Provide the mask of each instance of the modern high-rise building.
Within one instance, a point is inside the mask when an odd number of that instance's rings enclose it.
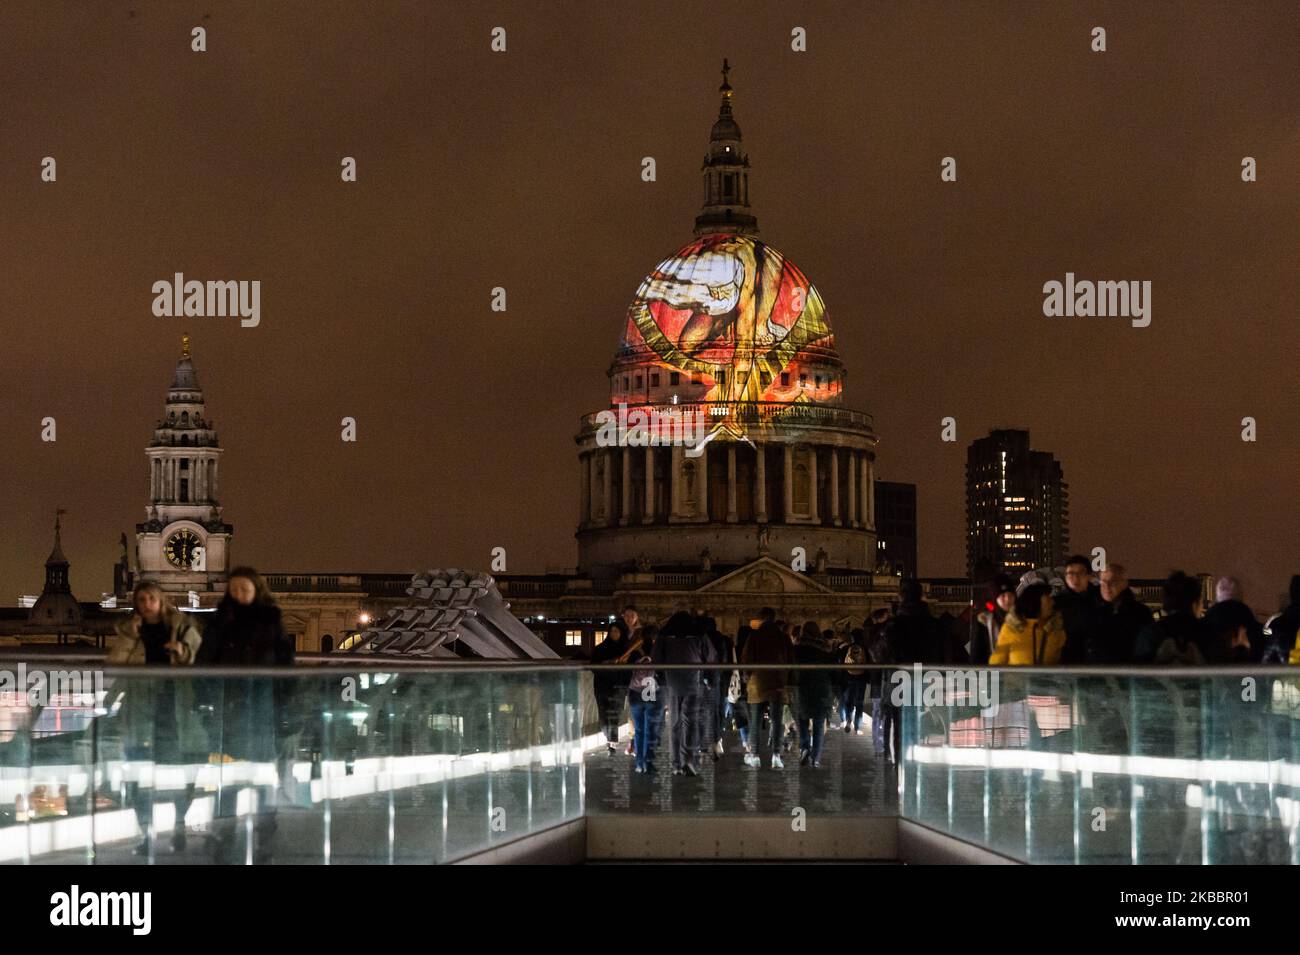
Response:
[[[968,449],[966,476],[967,488],[967,572],[981,580],[999,571],[1019,573],[1033,568],[1058,565],[1065,558],[1068,547],[1068,495],[1061,465],[1051,453],[1031,450],[1028,430],[992,430],[988,436],[974,441]]]
[[[904,577],[917,577],[917,565],[917,489],[915,484],[882,481],[876,480],[874,486],[877,538],[877,572],[893,574]]]

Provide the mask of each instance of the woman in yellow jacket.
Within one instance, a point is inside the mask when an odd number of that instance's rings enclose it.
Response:
[[[1038,665],[1055,665],[1059,663],[1066,636],[1059,614],[1054,612],[1050,586],[1044,582],[1027,586],[1017,597],[1014,609],[1009,613],[1000,630],[996,647],[990,657],[989,664],[1017,666]]]

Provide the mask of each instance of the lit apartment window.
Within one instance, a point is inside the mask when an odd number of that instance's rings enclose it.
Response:
[[[582,630],[566,630],[565,635],[565,643],[566,647],[582,646]]]
[[[608,635],[608,631],[600,630],[594,632],[594,645],[598,645],[604,641]]]

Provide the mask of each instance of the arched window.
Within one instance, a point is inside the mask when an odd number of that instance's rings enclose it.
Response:
[[[323,635],[320,640],[320,653],[329,653],[333,652],[334,646],[334,639],[332,635],[327,633]]]

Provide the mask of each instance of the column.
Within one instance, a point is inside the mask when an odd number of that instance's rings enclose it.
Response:
[[[203,502],[207,500],[206,490],[207,486],[207,462],[205,458],[197,458],[198,469],[195,481],[197,488],[195,497],[196,501]]]
[[[814,523],[820,523],[820,518],[818,507],[818,484],[817,461],[817,450],[815,446],[810,446],[808,450],[808,462],[810,493],[809,519]]]
[[[210,481],[209,482],[209,492],[211,499],[215,502],[217,499],[217,486],[218,466],[215,456],[208,464]]]
[[[588,495],[587,504],[588,522],[594,526],[598,515],[597,456],[600,451],[594,450],[587,453],[588,481]]]
[[[670,520],[680,519],[681,513],[681,473],[683,453],[681,444],[673,444],[671,448],[670,471],[669,475],[670,485]]]
[[[759,443],[755,445],[756,457],[754,497],[755,519],[759,522],[765,522],[769,519],[766,510],[765,445]]]
[[[728,474],[727,505],[726,521],[733,523],[738,522],[737,493],[737,456],[736,445],[734,441],[727,444]]]
[[[857,488],[857,453],[849,449],[847,453],[847,472],[848,486],[847,490],[848,506],[848,524],[852,527],[858,527]]]
[[[655,515],[655,488],[654,484],[655,472],[655,455],[656,449],[652,446],[646,446],[644,450],[645,458],[645,501],[642,522],[646,524],[653,523]]]
[[[874,524],[872,519],[874,507],[872,488],[869,477],[867,457],[864,452],[859,459],[860,497],[860,511],[864,526],[870,529],[874,529]]]
[[[833,446],[830,450],[830,504],[831,516],[833,525],[838,526],[842,525],[839,498],[838,459],[838,451]]]
[[[152,503],[158,501],[158,475],[159,471],[157,458],[150,458],[150,497]]]
[[[868,514],[870,527],[874,530],[876,527],[876,520],[874,490],[874,460],[867,460],[867,476]]]
[[[579,459],[580,478],[579,485],[579,528],[585,527],[589,519],[590,484],[589,466],[586,455],[580,452]]]
[[[790,523],[793,512],[793,447],[789,444],[783,444],[783,477],[784,481],[783,492],[783,503],[786,523]]]
[[[613,525],[612,504],[612,474],[615,461],[612,447],[604,452],[604,479],[602,485],[603,521],[605,526]]]
[[[696,509],[693,515],[697,521],[709,521],[708,502],[708,446],[706,445],[699,456],[694,459],[696,463]]]
[[[631,450],[629,446],[624,445],[622,449],[622,477],[620,526],[626,526],[629,522],[629,516],[631,508],[632,492],[632,471]]]

